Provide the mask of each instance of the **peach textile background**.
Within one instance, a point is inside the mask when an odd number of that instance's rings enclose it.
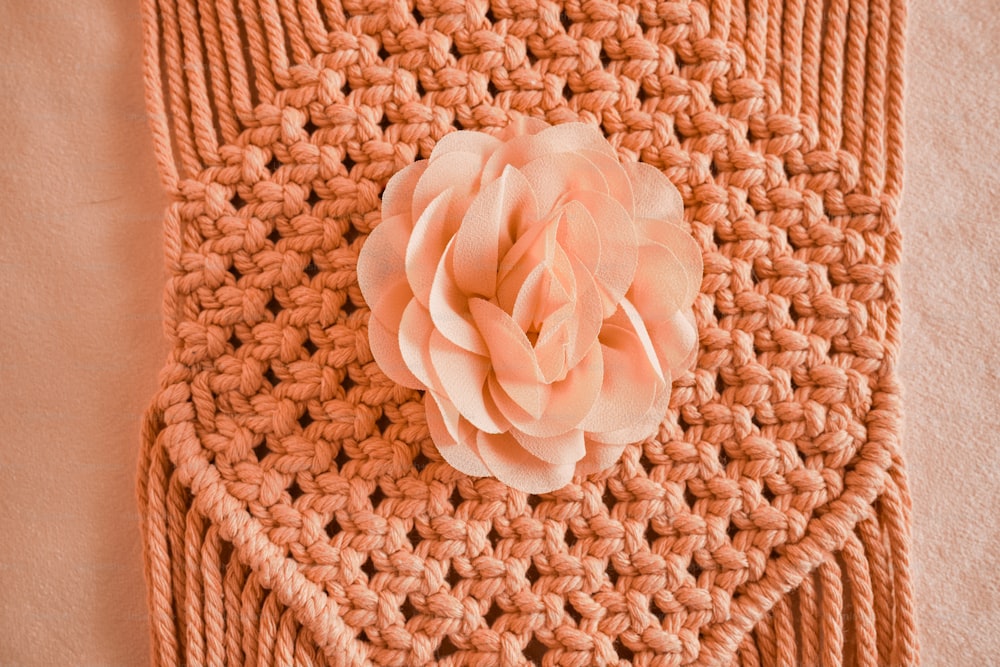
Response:
[[[133,486],[141,414],[153,392],[165,352],[160,321],[160,297],[164,281],[160,218],[165,202],[159,187],[143,112],[138,0],[9,0],[0,4],[0,119],[0,211],[0,372],[0,666],[97,665],[148,665],[147,619]],[[907,100],[907,167],[902,224],[904,231],[904,344],[900,372],[905,388],[905,438],[915,509],[913,558],[924,665],[998,664],[1000,660],[1000,513],[994,499],[1000,491],[1000,360],[996,333],[1000,326],[1000,224],[997,220],[1000,87],[1000,7],[992,0],[911,0]]]

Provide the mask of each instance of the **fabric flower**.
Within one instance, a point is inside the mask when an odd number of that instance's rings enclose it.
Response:
[[[392,176],[382,197],[382,220],[366,241],[358,261],[358,280],[370,309],[369,338],[374,360],[389,378],[404,386],[424,390],[428,431],[444,459],[461,472],[475,476],[493,476],[515,488],[532,493],[550,492],[569,483],[574,475],[601,471],[615,464],[625,447],[655,434],[667,410],[673,376],[691,366],[698,344],[691,307],[702,279],[702,253],[682,223],[683,204],[677,191],[658,169],[641,163],[620,163],[612,146],[595,127],[581,122],[551,126],[537,119],[519,118],[499,136],[460,130],[440,139],[428,160],[418,161]]]

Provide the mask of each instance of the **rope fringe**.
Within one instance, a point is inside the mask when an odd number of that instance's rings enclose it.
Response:
[[[279,601],[279,596],[262,585],[259,576],[238,558],[232,544],[221,538],[219,529],[191,504],[191,496],[181,478],[166,459],[166,448],[157,445],[156,430],[147,425],[141,472],[140,502],[145,519],[144,542],[151,607],[155,610],[152,620],[153,664],[198,666],[231,665],[289,667],[327,667],[331,665],[360,663],[331,661],[319,650],[311,633],[296,619],[294,611]]]
[[[800,123],[810,145],[838,154],[838,159],[856,163],[863,191],[870,195],[881,191],[894,200],[901,192],[903,51],[906,0],[750,0],[745,11],[742,3],[712,2],[707,19],[712,25],[712,36],[739,49],[741,57],[729,62],[729,78],[764,79],[766,107],[780,111],[782,122]],[[158,162],[165,185],[174,193],[181,177],[192,177],[206,167],[222,165],[218,146],[234,143],[243,130],[256,126],[253,109],[259,104],[273,104],[279,91],[294,87],[293,64],[311,63],[319,55],[337,53],[331,38],[353,21],[349,12],[337,2],[270,0],[185,0],[142,0],[145,46],[147,104]]]
[[[916,638],[907,557],[908,533],[892,536],[904,527],[898,522],[901,507],[885,508],[877,515],[873,512],[858,524],[840,551],[827,559],[814,571],[805,577],[797,588],[780,599],[743,640],[730,667],[793,667],[805,665],[874,667],[880,665],[917,665]],[[890,490],[896,483],[890,481],[885,494],[891,496],[899,491]],[[893,543],[904,547],[898,554],[893,549]]]
[[[153,614],[154,665],[233,665],[287,667],[325,667],[345,664],[319,650],[311,634],[241,560],[234,549],[190,502],[190,494],[164,457],[165,448],[156,446],[155,429],[147,428],[140,494],[144,499],[146,562]],[[871,509],[848,536],[841,549],[828,557],[781,598],[742,639],[729,667],[788,667],[819,665],[825,667],[917,664],[916,627],[908,558],[909,541],[908,504],[901,501],[900,468],[892,468],[876,509]]]

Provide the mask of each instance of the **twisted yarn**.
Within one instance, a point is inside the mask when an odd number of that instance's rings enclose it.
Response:
[[[903,0],[471,0],[143,0],[146,92],[154,145],[164,186],[174,197],[165,215],[165,328],[173,345],[144,425],[139,487],[155,665],[842,665],[909,665],[918,663],[909,564],[909,494],[900,450],[898,228],[896,217],[901,187]],[[695,368],[677,378],[658,436],[629,447],[614,468],[539,497],[515,491],[492,479],[468,478],[445,464],[429,439],[420,393],[394,385],[373,362],[367,340],[368,308],[356,284],[357,253],[379,218],[379,195],[388,179],[456,128],[490,131],[506,126],[512,112],[598,125],[624,160],[640,160],[661,169],[683,194],[685,215],[703,252],[705,275],[695,307],[701,351]]]

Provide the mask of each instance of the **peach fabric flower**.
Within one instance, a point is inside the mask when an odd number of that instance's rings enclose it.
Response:
[[[698,343],[691,307],[702,280],[702,254],[682,222],[683,206],[678,192],[659,170],[641,163],[620,163],[612,146],[595,127],[580,122],[551,126],[536,119],[518,118],[499,137],[463,130],[441,138],[428,159],[408,166],[389,180],[382,199],[382,221],[365,242],[358,261],[359,285],[370,308],[369,339],[375,361],[389,378],[407,387],[425,390],[426,419],[431,436],[443,457],[458,470],[473,476],[493,476],[513,487],[533,494],[562,488],[574,475],[602,471],[615,463],[626,446],[655,434],[667,410],[673,376],[691,366]]]

